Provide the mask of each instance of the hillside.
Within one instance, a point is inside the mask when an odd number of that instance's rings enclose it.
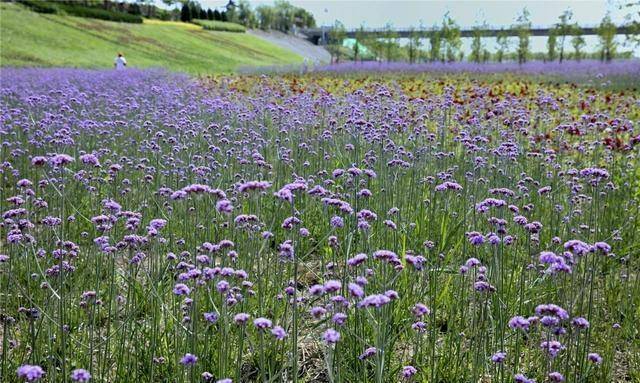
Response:
[[[244,33],[217,32],[204,30],[199,26],[184,23],[147,20],[142,24],[133,24],[110,22],[93,19],[35,13],[20,5],[8,3],[0,3],[0,66],[39,66],[101,68],[111,67],[117,51],[123,52],[131,67],[164,67],[172,70],[188,72],[193,74],[231,72],[240,66],[293,64],[303,61],[299,55],[256,36]]]

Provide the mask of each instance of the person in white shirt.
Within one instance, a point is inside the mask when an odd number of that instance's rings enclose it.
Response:
[[[118,55],[114,61],[114,68],[115,66],[116,70],[120,70],[125,69],[125,68],[127,64],[126,60],[122,54],[123,53],[118,53]]]

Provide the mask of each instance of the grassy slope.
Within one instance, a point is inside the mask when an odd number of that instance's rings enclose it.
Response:
[[[111,67],[116,53],[122,50],[131,67],[160,67],[197,74],[201,73],[230,72],[242,65],[274,65],[301,62],[301,57],[296,54],[257,37],[248,34],[206,31],[196,25],[173,22],[147,21],[143,24],[130,24],[64,16],[38,14],[19,5],[2,3],[0,7],[0,65],[5,66],[43,66],[100,68]]]

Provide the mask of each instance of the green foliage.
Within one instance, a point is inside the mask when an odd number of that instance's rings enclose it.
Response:
[[[97,8],[66,4],[57,4],[58,8],[68,14],[73,16],[98,19],[111,21],[131,23],[142,23],[142,17],[120,12],[115,12]]]
[[[530,44],[531,28],[530,15],[529,11],[525,7],[517,18],[517,24],[512,27],[518,32],[518,41],[517,54],[518,62],[521,64],[526,62],[531,54],[530,49]]]
[[[486,26],[476,26],[473,30],[473,35],[471,47],[471,57],[474,62],[479,63],[485,59],[483,59],[484,47],[482,41],[484,34],[483,32]]]
[[[361,46],[366,46],[368,39],[366,34],[364,30],[364,26],[362,25],[361,25],[356,32],[355,40],[356,40],[353,50],[353,59],[354,61],[358,61],[358,59],[362,59],[362,58]]]
[[[508,52],[510,44],[510,39],[506,31],[501,31],[497,33],[496,41],[497,39],[498,48],[496,54],[496,58],[498,62],[502,62],[505,56]]]
[[[549,33],[549,35],[547,41],[547,48],[548,52],[547,55],[547,59],[550,61],[555,61],[557,54],[556,50],[557,48],[557,36],[558,32],[556,28],[552,28]]]
[[[439,60],[441,55],[442,39],[442,32],[435,25],[431,31],[429,35],[430,48],[430,52],[429,57],[431,62]]]
[[[384,55],[387,61],[387,62],[394,61],[397,56],[397,52],[399,51],[398,34],[394,30],[392,25],[389,22],[385,27],[384,36],[382,41],[384,48]]]
[[[410,30],[408,42],[406,49],[408,54],[410,64],[420,60],[420,47],[422,44],[422,39],[423,35],[422,33],[424,28],[421,26],[420,30],[417,30],[411,26]]]
[[[332,56],[332,62],[334,57],[336,62],[340,61],[341,56],[343,56],[344,51],[343,42],[346,36],[346,31],[344,25],[340,22],[336,20],[335,24],[329,33],[329,40],[328,49]]]
[[[313,15],[304,9],[291,5],[287,0],[276,0],[273,6],[262,5],[256,8],[255,24],[264,30],[276,30],[287,33],[294,28],[310,28],[316,25]]]
[[[40,1],[34,0],[19,0],[18,2],[22,4],[27,6],[36,12],[52,14],[57,12],[58,8],[54,5],[47,2]]]
[[[581,29],[577,28],[576,28],[574,32],[574,35],[571,42],[574,49],[574,58],[579,62],[582,58],[583,53],[582,52],[582,48],[586,45],[585,40],[582,36],[581,33]]]
[[[446,60],[450,62],[456,61],[461,55],[461,48],[462,44],[460,28],[453,18],[451,18],[447,12],[443,20],[442,29],[442,33],[445,51],[442,60]]]
[[[615,24],[612,21],[608,13],[603,19],[597,29],[598,36],[600,41],[600,59],[602,60],[611,61],[614,56],[616,52],[617,44],[615,41],[615,36],[617,32]]]
[[[559,59],[560,63],[564,60],[564,50],[566,37],[572,34],[574,27],[570,22],[573,16],[572,11],[568,9],[563,12],[559,17],[560,22],[556,24],[556,29],[557,33],[560,37],[559,48]]]
[[[39,13],[45,13],[49,14],[62,13],[78,17],[92,18],[119,22],[136,23],[142,23],[142,18],[138,15],[87,6],[77,3],[70,3],[59,1],[47,1],[25,0],[18,1]]]
[[[180,20],[183,22],[190,22],[192,19],[191,10],[188,4],[186,3],[184,3],[181,9],[181,11]]]
[[[258,21],[255,12],[251,8],[251,6],[249,2],[245,0],[241,0],[238,4],[237,9],[237,22],[243,25],[248,28],[254,28],[258,26]]]
[[[246,28],[242,25],[230,22],[224,22],[220,21],[208,20],[195,19],[191,21],[195,24],[202,26],[205,30],[220,31],[229,32],[242,33],[246,32]]]

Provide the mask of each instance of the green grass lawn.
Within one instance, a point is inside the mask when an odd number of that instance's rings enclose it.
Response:
[[[302,58],[294,53],[255,36],[239,33],[207,31],[196,25],[174,22],[164,22],[146,19],[144,24],[134,24],[110,22],[93,19],[35,13],[20,5],[4,3],[0,5],[0,66],[34,66],[100,68],[112,67],[114,58],[119,51],[123,52],[130,67],[159,67],[196,74],[232,72],[240,66],[289,64],[301,62]]]

